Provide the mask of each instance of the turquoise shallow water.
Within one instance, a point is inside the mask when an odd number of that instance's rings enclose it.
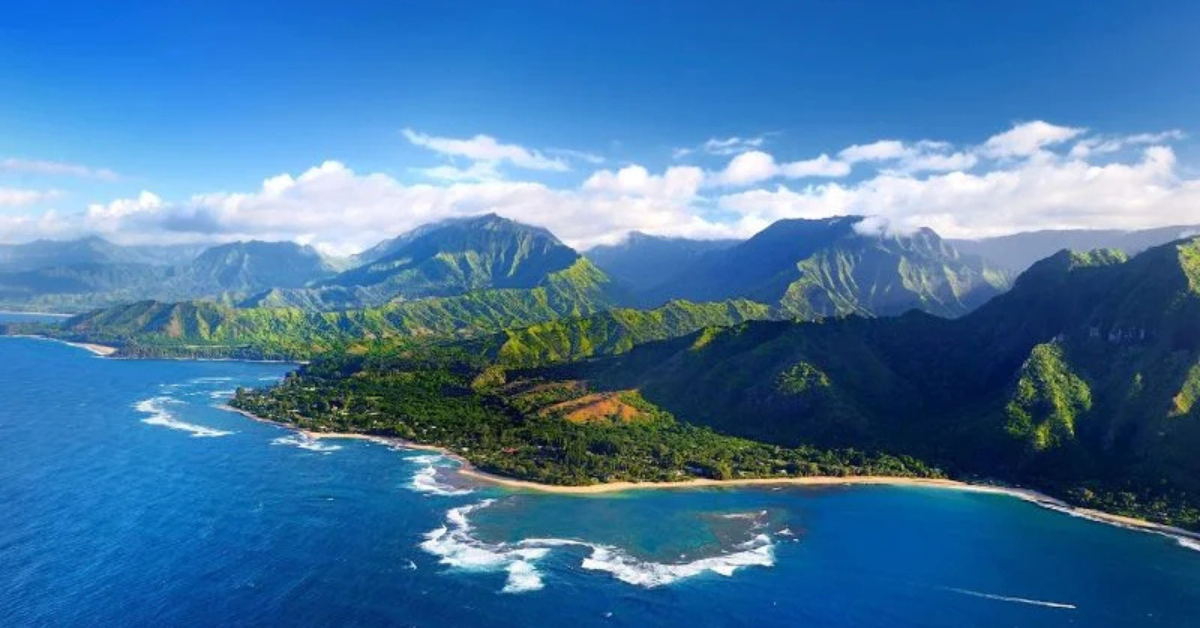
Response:
[[[264,385],[288,371],[288,366],[244,363],[104,360],[66,345],[29,339],[0,340],[0,626],[834,626],[1196,626],[1200,620],[1200,554],[1168,538],[1097,524],[1000,496],[888,487],[672,490],[583,497],[521,494],[464,483],[445,459],[359,441],[306,442],[281,429],[214,408],[238,385]]]

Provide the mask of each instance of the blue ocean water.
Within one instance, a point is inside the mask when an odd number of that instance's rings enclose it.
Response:
[[[229,362],[103,360],[75,347],[32,339],[0,339],[0,627],[190,626],[756,626],[930,626],[1196,626],[1200,621],[1200,554],[1168,538],[1089,522],[1002,496],[909,488],[771,488],[648,491],[585,497],[517,493],[464,482],[446,459],[363,441],[305,441],[290,432],[214,408],[238,385],[264,385],[286,373],[288,366]]]

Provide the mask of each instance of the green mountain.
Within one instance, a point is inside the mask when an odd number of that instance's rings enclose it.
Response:
[[[450,297],[433,297],[393,303],[381,307],[337,312],[323,312],[293,308],[244,308],[208,301],[169,302],[143,301],[90,312],[53,325],[11,325],[0,329],[6,333],[38,333],[58,338],[111,344],[120,347],[124,355],[304,359],[361,342],[476,336],[563,317],[586,317],[613,307],[611,281],[585,259],[579,258],[569,267],[549,274],[537,288],[481,290]]]
[[[1200,520],[1200,402],[1200,238],[1151,249],[1130,260],[1118,252],[1060,253],[1037,264],[1019,278],[1012,290],[962,318],[947,320],[914,311],[897,318],[848,318],[817,323],[751,322],[724,329],[708,329],[687,337],[639,346],[621,355],[557,369],[555,378],[588,379],[601,390],[638,390],[646,400],[682,418],[732,434],[783,445],[881,447],[950,465],[962,472],[1031,483],[1084,503],[1195,526]]]
[[[1073,250],[1116,249],[1132,256],[1148,248],[1200,233],[1200,225],[1192,225],[1128,231],[1116,230],[1046,230],[972,240],[950,240],[950,244],[963,253],[978,255],[999,267],[1017,273],[1022,272],[1038,261],[1064,248]]]
[[[313,309],[340,309],[377,306],[393,301],[452,296],[485,289],[530,289],[544,285],[552,274],[565,270],[575,265],[581,257],[546,230],[489,214],[483,216],[445,221],[425,226],[379,245],[357,256],[364,264],[317,283],[311,289],[299,290],[277,289],[244,302],[244,306],[275,307],[297,306]]]
[[[863,235],[855,229],[862,218],[850,216],[818,220],[780,220],[748,240],[730,248],[706,254],[661,285],[644,293],[644,301],[653,304],[676,298],[697,301],[719,301],[738,297],[773,305],[789,316],[808,319],[851,314],[881,316],[917,309],[943,316],[960,316],[1008,287],[1008,276],[975,257],[961,255],[929,229],[921,229],[910,235]]]
[[[208,298],[230,301],[276,286],[303,286],[309,282],[332,274],[331,268],[314,249],[287,242],[243,242],[214,246],[195,254],[192,247],[124,247],[96,238],[67,242],[38,242],[9,248],[20,252],[10,257],[10,265],[0,265],[0,304],[13,307],[57,311],[77,311],[148,299],[166,300]]]
[[[600,245],[588,250],[584,255],[611,277],[638,292],[658,287],[673,276],[678,270],[694,263],[705,254],[715,251],[726,250],[738,244],[739,240],[696,240],[655,236],[634,231],[628,234],[622,242],[614,245]]]
[[[224,293],[249,294],[272,288],[297,288],[332,274],[332,268],[314,248],[290,242],[247,241],[215,246],[205,250],[190,264],[177,280],[179,294],[212,295]]]
[[[115,244],[94,236],[80,239],[63,241],[39,240],[22,244],[0,244],[0,273],[12,273],[47,268],[62,268],[80,265],[103,265],[107,264],[169,266],[189,263],[204,247],[199,245],[127,246]]]

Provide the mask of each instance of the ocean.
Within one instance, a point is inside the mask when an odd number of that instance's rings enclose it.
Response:
[[[4,338],[0,347],[0,627],[213,626],[571,626],[937,627],[1190,626],[1200,625],[1200,552],[1170,538],[1103,525],[1003,496],[911,487],[772,487],[658,490],[583,496],[529,494],[473,483],[457,476],[452,460],[365,441],[315,440],[217,408],[239,386],[268,386],[291,368],[274,363],[105,360],[75,347],[43,340]]]

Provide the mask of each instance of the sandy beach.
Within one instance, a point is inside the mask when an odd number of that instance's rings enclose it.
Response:
[[[13,338],[25,338],[56,342],[87,350],[98,356],[107,357],[117,353],[118,349],[115,347],[91,343],[74,342],[42,336],[34,335],[12,335]]]
[[[502,476],[478,470],[465,458],[442,447],[413,443],[400,438],[349,432],[317,432],[270,420],[227,405],[220,405],[221,409],[239,414],[247,418],[297,432],[311,439],[344,439],[369,441],[392,447],[437,452],[460,463],[458,475],[476,481],[496,485],[515,490],[568,495],[595,495],[637,490],[676,490],[765,486],[865,486],[869,485],[930,488],[1002,495],[1019,499],[1049,509],[1097,522],[1133,530],[1157,534],[1193,543],[1200,542],[1200,533],[1130,517],[1073,506],[1063,501],[1031,489],[985,484],[975,484],[957,480],[885,476],[827,476],[756,478],[721,480],[698,478],[676,481],[652,482],[633,482],[623,481],[574,486],[545,484]]]
[[[106,357],[115,354],[118,350],[117,348],[105,345],[90,343],[81,343],[62,341],[66,344],[87,350],[97,355]]]

